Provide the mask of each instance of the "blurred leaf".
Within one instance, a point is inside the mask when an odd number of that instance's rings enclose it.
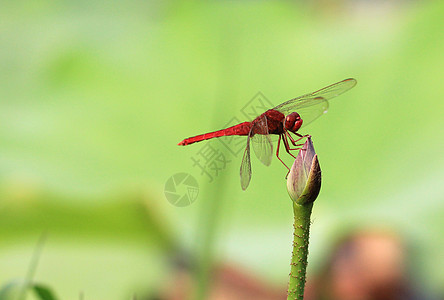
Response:
[[[16,299],[18,294],[23,288],[25,281],[21,280],[15,280],[3,285],[0,289],[0,300],[9,300]],[[37,283],[33,283],[27,286],[27,290],[33,290],[40,300],[57,300],[57,298],[48,286],[41,284]]]
[[[24,282],[22,281],[24,280],[13,280],[15,281],[10,281],[10,282],[3,285],[0,289],[0,300],[7,300],[12,298],[12,294],[15,292],[17,293],[20,289]]]
[[[155,204],[153,199],[147,198],[137,191],[124,194],[104,197],[100,204],[84,206],[75,204],[68,198],[48,193],[37,193],[29,197],[27,205],[22,205],[13,197],[6,195],[6,200],[0,210],[0,233],[3,237],[0,244],[8,243],[8,238],[14,239],[16,235],[33,235],[37,233],[46,232],[51,236],[68,236],[71,240],[74,236],[81,237],[89,237],[93,236],[108,239],[134,239],[149,242],[154,241],[156,245],[169,250],[175,249],[176,245],[168,222],[165,218],[163,210]],[[11,226],[15,227],[14,232],[10,230]],[[114,199],[121,199],[123,202],[118,202]]]
[[[33,284],[32,288],[38,297],[42,300],[57,300],[57,298],[51,290],[50,288],[44,285],[40,284]]]

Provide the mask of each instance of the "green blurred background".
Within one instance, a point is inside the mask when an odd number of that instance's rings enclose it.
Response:
[[[47,237],[34,279],[49,285],[62,299],[77,299],[81,290],[88,299],[127,299],[134,293],[149,294],[167,285],[170,275],[167,255],[177,247],[206,262],[227,262],[238,266],[273,284],[285,286],[288,276],[292,234],[292,210],[286,189],[285,170],[276,160],[267,169],[253,156],[253,180],[246,192],[241,191],[238,174],[241,157],[224,152],[230,161],[212,182],[190,160],[205,145],[175,146],[183,138],[221,128],[259,91],[274,105],[349,77],[357,78],[358,86],[331,102],[329,113],[305,129],[313,138],[323,172],[322,191],[314,207],[308,272],[315,270],[325,257],[332,242],[347,230],[363,227],[389,228],[403,236],[414,249],[412,260],[416,279],[428,292],[441,293],[444,279],[443,257],[444,169],[443,91],[444,49],[443,23],[444,5],[443,1],[301,1],[297,2],[235,1],[92,1],[16,1],[1,1],[0,10],[0,285],[25,275],[39,236],[46,231]],[[186,207],[172,206],[164,196],[164,186],[169,177],[178,172],[186,172],[195,177],[201,187],[196,202]]]

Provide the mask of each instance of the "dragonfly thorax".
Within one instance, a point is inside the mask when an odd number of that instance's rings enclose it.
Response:
[[[302,125],[303,121],[300,116],[297,112],[292,112],[292,113],[286,116],[284,120],[284,128],[289,131],[294,133],[299,130]]]

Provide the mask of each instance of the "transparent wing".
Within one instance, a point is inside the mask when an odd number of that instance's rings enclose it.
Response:
[[[299,108],[296,111],[301,117],[303,121],[303,125],[301,126],[302,128],[313,122],[315,120],[327,112],[329,107],[329,102],[323,98],[318,98],[320,99],[313,99],[312,104],[312,105]]]
[[[354,78],[349,78],[326,87],[312,93],[295,98],[285,102],[275,107],[274,109],[286,115],[292,112],[298,112],[301,116],[304,122],[304,126],[310,123],[320,116],[328,111],[328,100],[329,100],[347,91],[355,86],[357,82]]]
[[[246,190],[250,182],[251,178],[251,171],[250,150],[250,134],[247,138],[247,144],[243,156],[240,169],[240,174],[241,186],[243,190]]]
[[[267,120],[264,114],[260,119],[256,119],[250,133],[254,133],[251,138],[254,152],[256,156],[264,165],[269,166],[271,162],[273,154],[273,146],[268,130]]]

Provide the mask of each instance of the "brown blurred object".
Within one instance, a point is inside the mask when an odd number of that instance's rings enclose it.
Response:
[[[408,279],[407,264],[408,254],[402,238],[394,232],[383,230],[367,230],[350,234],[338,241],[318,276],[309,278],[305,291],[304,300],[430,300]],[[207,300],[280,300],[286,299],[286,286],[276,287],[257,278],[254,274],[248,273],[235,266],[224,264],[213,269],[209,292]],[[182,300],[193,299],[193,290],[196,285],[193,275],[191,260],[182,257],[174,263],[175,271],[171,282],[166,285],[161,296],[152,299],[167,300]]]
[[[386,231],[365,231],[351,234],[338,243],[320,276],[308,281],[305,293],[305,300],[399,300],[417,300],[426,298],[420,296],[408,280],[406,263],[407,251],[400,237],[394,233]]]
[[[207,300],[279,300],[286,299],[287,295],[285,286],[278,288],[274,287],[269,284],[242,270],[235,266],[227,265],[222,265],[214,269],[211,284]],[[195,285],[191,272],[184,268],[177,272],[173,281],[159,299],[166,300],[177,300],[192,299],[193,288]]]

